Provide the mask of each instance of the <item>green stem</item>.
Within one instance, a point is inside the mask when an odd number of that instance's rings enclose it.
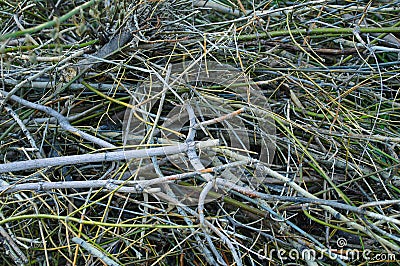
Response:
[[[326,174],[324,170],[319,164],[316,160],[304,146],[300,141],[293,133],[290,128],[286,127],[284,124],[284,120],[282,120],[278,118],[279,119],[275,119],[275,120],[287,133],[294,140],[304,153],[310,160],[308,163],[315,171],[321,175],[336,192],[347,204],[354,206],[351,201],[343,191],[338,188],[334,183],[330,177]]]
[[[62,45],[58,44],[38,45],[20,46],[1,49],[0,50],[0,54],[5,54],[10,52],[21,51],[26,51],[34,49],[39,47],[42,49],[52,49],[57,48],[59,47],[64,49],[77,48],[81,48],[89,46],[94,44],[98,42],[98,40],[92,40],[87,42],[79,44],[74,44]]]
[[[281,30],[262,33],[253,34],[245,35],[238,36],[237,40],[244,41],[248,41],[256,39],[262,39],[270,37],[285,36],[290,34],[295,35],[303,35],[311,36],[316,35],[335,34],[339,35],[344,34],[353,34],[355,28],[316,28],[311,30],[305,29]],[[371,28],[359,28],[359,33],[400,33],[400,27],[381,27],[383,28],[376,27]]]
[[[34,33],[46,28],[50,28],[65,21],[73,16],[78,13],[82,10],[87,8],[93,5],[96,1],[97,0],[91,0],[75,8],[66,14],[58,18],[55,17],[53,20],[36,26],[31,28],[26,29],[19,31],[3,34],[5,35],[0,35],[0,41],[3,41],[7,39],[12,38],[18,37],[23,35],[28,34]]]
[[[329,227],[335,229],[352,234],[357,235],[361,234],[364,236],[366,235],[363,233],[354,231],[343,227],[328,223],[317,218],[313,216],[305,209],[303,209],[303,213],[311,220],[321,225]]]
[[[73,217],[66,216],[62,216],[47,214],[30,214],[28,215],[13,216],[4,219],[0,221],[0,225],[12,222],[13,221],[17,221],[29,219],[47,219],[60,220],[79,223],[79,224],[92,225],[107,227],[130,228],[165,228],[169,229],[176,228],[192,228],[199,227],[199,225],[179,225],[157,224],[144,224],[136,223],[138,224],[118,223],[109,223],[92,221],[84,220]]]

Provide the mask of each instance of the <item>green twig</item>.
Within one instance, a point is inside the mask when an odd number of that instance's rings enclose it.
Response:
[[[17,221],[33,219],[44,219],[57,220],[70,221],[86,225],[92,225],[106,227],[129,228],[157,228],[159,229],[166,228],[170,229],[175,228],[195,228],[200,226],[198,225],[179,225],[157,224],[144,224],[136,223],[138,224],[122,223],[110,223],[91,221],[79,219],[74,217],[54,215],[48,214],[30,214],[26,215],[14,216],[0,220],[0,226],[10,222]]]
[[[18,46],[2,49],[0,49],[0,54],[5,54],[11,52],[32,50],[36,48],[47,49],[61,48],[66,49],[73,49],[86,47],[97,43],[98,42],[97,38],[96,40],[92,40],[84,43],[78,44],[69,44],[65,45],[57,44],[37,45]]]
[[[322,35],[326,36],[326,34],[346,35],[351,34],[356,30],[362,33],[400,33],[400,27],[384,27],[380,28],[376,27],[377,28],[361,28],[357,29],[353,28],[316,28],[311,30],[305,29],[281,30],[261,33],[244,35],[238,36],[237,39],[241,41],[248,41],[258,39],[263,39],[271,37],[285,36],[289,36],[291,33],[293,36],[302,35],[313,36],[318,35]]]
[[[50,28],[65,21],[81,11],[82,10],[87,8],[93,5],[96,1],[97,0],[90,0],[90,1],[83,4],[77,7],[76,7],[66,14],[58,18],[56,17],[52,20],[42,24],[26,29],[14,32],[3,34],[5,35],[0,35],[0,41],[3,41],[10,38],[13,38],[25,35],[25,34],[29,34],[34,33],[46,28]]]

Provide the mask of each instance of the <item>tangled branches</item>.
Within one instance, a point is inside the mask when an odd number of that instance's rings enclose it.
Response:
[[[255,3],[251,1],[94,1],[23,1],[19,5],[6,1],[1,2],[0,54],[1,58],[0,121],[0,233],[3,245],[0,249],[1,260],[8,264],[113,265],[255,265],[297,263],[310,265],[386,261],[394,261],[400,248],[399,225],[399,176],[400,132],[398,56],[400,52],[398,1],[382,4],[317,0],[293,3],[285,1]]]

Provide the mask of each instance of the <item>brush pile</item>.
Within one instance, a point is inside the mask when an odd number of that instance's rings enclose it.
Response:
[[[272,1],[94,1],[68,1],[0,1],[0,79],[0,260],[5,265],[277,265],[285,264],[320,265],[390,262],[400,259],[400,89],[400,1],[334,1],[318,0],[306,2]]]

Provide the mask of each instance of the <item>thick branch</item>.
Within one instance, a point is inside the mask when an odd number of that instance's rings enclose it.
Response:
[[[192,144],[189,143],[185,143],[176,145],[138,150],[120,151],[91,154],[77,155],[60,157],[40,159],[25,161],[20,161],[3,164],[0,164],[0,173],[21,171],[24,170],[34,169],[52,166],[59,166],[85,163],[102,162],[126,160],[137,158],[148,158],[152,156],[158,156],[176,154],[186,152]],[[204,148],[219,145],[219,140],[209,140],[208,141],[198,142],[195,143],[196,148]]]

